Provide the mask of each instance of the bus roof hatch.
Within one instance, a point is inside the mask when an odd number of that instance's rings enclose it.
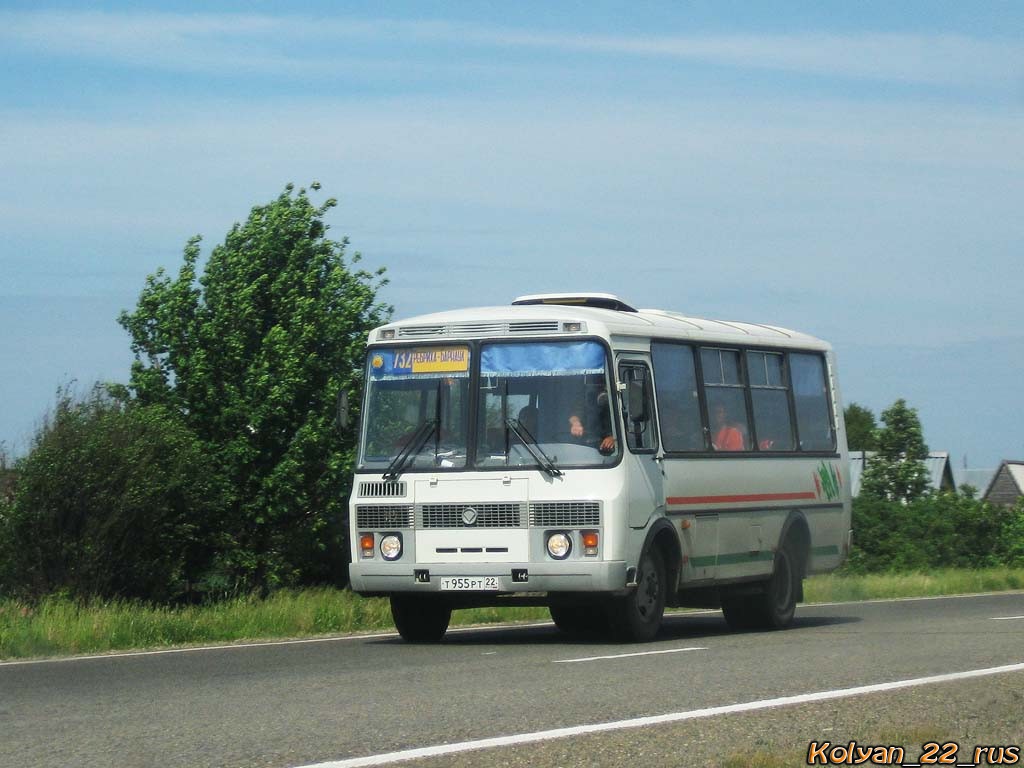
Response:
[[[638,310],[615,295],[604,293],[553,293],[549,294],[537,294],[518,297],[512,301],[512,305],[535,305],[539,304],[548,305],[581,306],[627,312],[637,312]]]

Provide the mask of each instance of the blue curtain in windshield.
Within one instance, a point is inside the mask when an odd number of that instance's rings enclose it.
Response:
[[[599,374],[605,371],[605,355],[603,347],[597,341],[571,342],[499,344],[485,346],[481,353],[481,375],[512,377]]]

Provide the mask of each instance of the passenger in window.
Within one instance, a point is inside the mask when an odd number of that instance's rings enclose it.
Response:
[[[570,415],[568,421],[570,434],[575,438],[580,439],[585,442],[596,444],[599,451],[604,455],[610,455],[615,449],[615,441],[611,424],[608,394],[603,384],[600,389],[593,398],[588,398],[582,412],[583,418],[577,413]]]
[[[745,442],[742,431],[731,421],[724,405],[719,404],[714,410],[714,423],[715,433],[712,441],[714,449],[718,451],[740,451],[745,450]]]

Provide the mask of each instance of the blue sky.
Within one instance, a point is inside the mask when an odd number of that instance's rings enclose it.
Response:
[[[276,4],[272,3],[54,4],[0,2],[0,299],[0,441],[22,453],[61,383],[127,379],[129,340],[114,318],[134,304],[146,276],[162,265],[175,271],[187,237],[199,233],[210,248],[255,204],[272,200],[288,182],[323,184],[322,195],[340,198],[330,220],[336,236],[348,235],[369,267],[387,266],[391,282],[382,294],[400,317],[457,306],[503,303],[522,293],[580,289],[614,292],[637,304],[712,317],[779,324],[813,333],[835,344],[845,398],[880,411],[901,396],[920,411],[928,443],[975,467],[994,467],[1001,458],[1024,458],[1022,266],[1024,178],[1024,3],[366,3]]]

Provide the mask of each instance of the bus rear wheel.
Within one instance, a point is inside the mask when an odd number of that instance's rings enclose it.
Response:
[[[392,617],[399,633],[405,641],[415,643],[437,643],[442,639],[449,625],[452,609],[450,605],[438,599],[417,595],[391,595],[390,601]]]
[[[795,614],[796,599],[799,589],[801,576],[793,548],[788,540],[776,551],[772,576],[765,584],[763,592],[751,595],[727,595],[722,597],[722,608],[725,619],[731,628],[738,631],[757,629],[783,629],[791,623]]]
[[[653,640],[661,626],[666,600],[666,569],[662,555],[656,547],[652,546],[645,551],[639,563],[637,588],[623,597],[613,598],[608,606],[608,616],[612,632],[617,639],[627,642],[648,642]]]

